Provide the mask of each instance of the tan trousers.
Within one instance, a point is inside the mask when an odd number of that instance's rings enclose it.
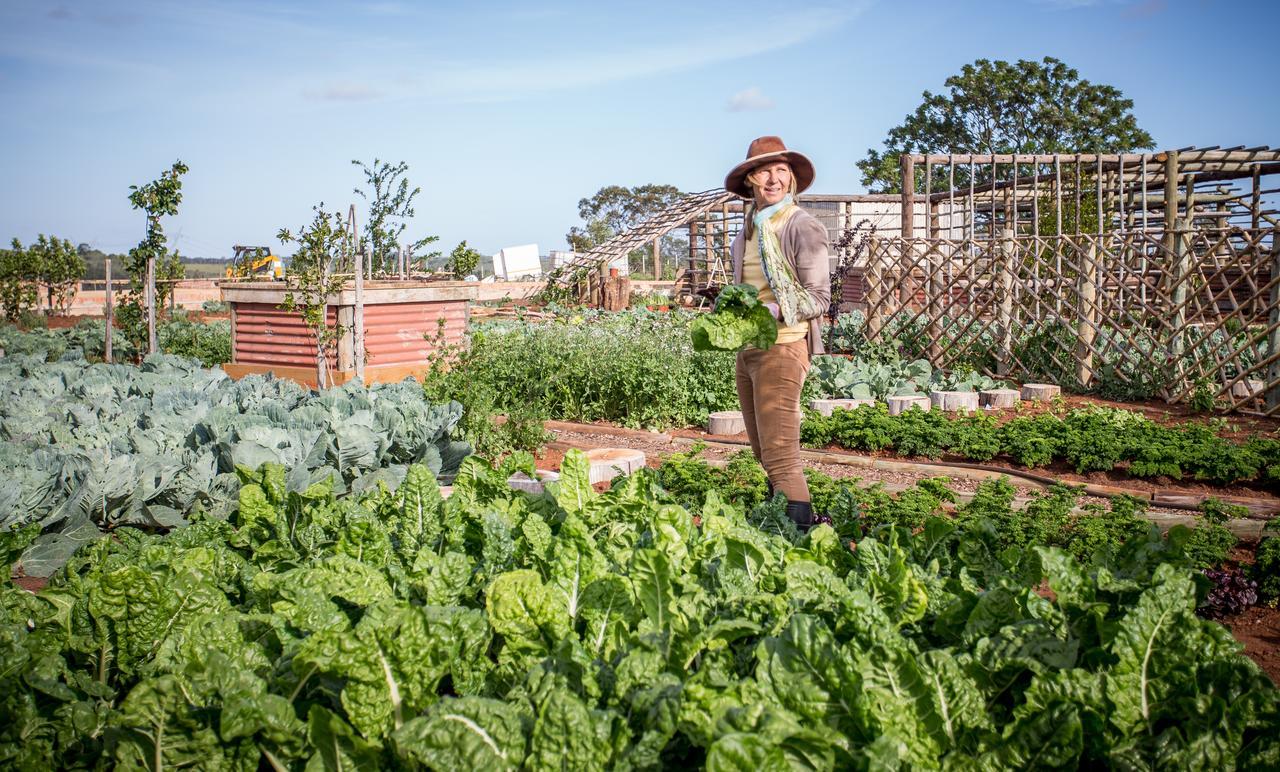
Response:
[[[740,404],[754,456],[763,466],[775,490],[784,493],[788,501],[810,501],[810,493],[804,476],[799,447],[801,422],[800,395],[810,365],[807,338],[795,342],[776,345],[767,350],[747,349],[736,354],[736,385]]]

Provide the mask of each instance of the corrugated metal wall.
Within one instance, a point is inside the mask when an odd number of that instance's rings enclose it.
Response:
[[[284,311],[272,303],[241,303],[234,304],[234,321],[235,327],[233,360],[236,364],[249,365],[259,364],[298,367],[307,367],[316,364],[314,336],[299,314]],[[329,306],[328,322],[331,326],[336,325],[337,307]],[[330,355],[330,368],[337,369],[336,355]]]
[[[426,364],[429,356],[441,346],[458,346],[463,342],[467,324],[467,305],[465,301],[432,301],[366,305],[364,310],[365,330],[365,345],[368,356],[366,366],[371,367],[416,364]],[[445,320],[443,330],[438,326],[441,319]]]
[[[365,305],[364,310],[365,346],[368,355],[366,367],[426,364],[431,353],[441,346],[460,346],[464,340],[468,314],[466,301],[425,301]],[[283,311],[273,304],[236,302],[235,307],[235,339],[234,362],[241,365],[267,365],[309,367],[315,363],[314,337],[298,314]],[[330,305],[328,319],[331,326],[338,325],[339,309]],[[348,370],[350,366],[339,367],[336,355],[330,355],[330,366],[336,371]]]

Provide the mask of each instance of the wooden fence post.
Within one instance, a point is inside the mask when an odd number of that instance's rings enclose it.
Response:
[[[1169,282],[1169,294],[1172,302],[1171,315],[1172,330],[1168,346],[1175,382],[1170,384],[1169,397],[1181,390],[1183,343],[1185,320],[1185,304],[1190,273],[1184,259],[1185,246],[1179,232],[1178,212],[1179,206],[1178,186],[1179,152],[1171,151],[1165,157],[1163,250],[1165,254],[1165,269]]]
[[[355,254],[356,264],[354,287],[354,300],[353,329],[352,333],[354,365],[356,378],[364,384],[365,368],[364,302],[363,289],[363,278],[365,254],[363,249],[357,249]]]
[[[1000,259],[1000,301],[998,309],[998,326],[1000,333],[999,357],[997,361],[997,374],[1003,376],[1010,372],[1012,363],[1012,343],[1014,322],[1013,307],[1013,295],[1015,283],[1015,268],[1017,257],[1017,245],[1011,233],[1007,228],[1000,239],[997,247]]]
[[[104,342],[104,361],[109,364],[113,362],[113,342],[112,338],[114,317],[113,308],[112,267],[110,257],[105,257],[104,266],[106,284],[105,297],[105,319]]]
[[[1266,410],[1269,414],[1280,405],[1280,358],[1280,320],[1280,284],[1277,280],[1280,276],[1280,231],[1273,230],[1270,265],[1272,286],[1269,295],[1268,333],[1266,350],[1267,358],[1272,360],[1266,371],[1264,388]]]
[[[688,259],[688,267],[690,279],[689,286],[689,292],[691,294],[708,285],[710,281],[700,283],[699,279],[700,273],[697,267],[696,248],[696,243],[698,231],[698,222],[695,219],[688,224],[689,236],[688,246],[689,250]]]
[[[145,295],[148,335],[148,354],[157,354],[158,348],[156,318],[156,279],[154,254],[146,258],[146,280]]]
[[[899,306],[906,309],[914,299],[914,284],[912,280],[912,264],[914,228],[915,178],[914,156],[904,153],[900,158],[902,177],[902,187],[901,204],[902,208],[901,231],[903,246],[899,261]]]
[[[940,318],[946,304],[941,296],[950,290],[938,277],[943,261],[950,259],[950,255],[940,257],[937,253],[941,248],[936,238],[930,238],[924,252],[924,265],[927,272],[925,308],[927,316],[927,334],[929,339],[928,352],[928,360],[935,366],[939,366],[942,354],[942,346],[941,342],[942,332]]]
[[[869,341],[878,338],[882,326],[883,274],[881,267],[881,251],[885,244],[873,236],[868,243],[868,254],[867,267],[865,275],[865,298],[867,310],[864,337]]]
[[[1093,374],[1093,345],[1096,335],[1097,313],[1096,309],[1098,244],[1091,241],[1085,253],[1084,264],[1077,277],[1078,299],[1076,346],[1077,379],[1082,386],[1086,387],[1090,384]]]

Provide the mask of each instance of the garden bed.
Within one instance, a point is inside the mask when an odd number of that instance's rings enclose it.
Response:
[[[613,447],[644,451],[648,468],[658,469],[668,455],[689,451],[690,445],[681,439],[691,439],[707,443],[701,451],[701,457],[713,464],[721,465],[743,448],[726,445],[724,437],[717,437],[692,429],[677,430],[663,433],[638,431],[605,424],[597,426],[551,421],[547,425],[556,438],[537,452],[537,467],[543,469],[558,470],[568,450]],[[1275,683],[1280,684],[1280,609],[1264,606],[1253,606],[1240,613],[1220,620],[1244,647],[1245,652]],[[928,475],[809,461],[805,465],[836,479],[857,478],[863,485],[882,484],[887,491],[896,493],[913,486]],[[949,486],[962,502],[975,492],[980,483],[975,479],[952,477]],[[1186,519],[1187,511],[1151,506],[1146,510],[1158,523]],[[1236,566],[1252,562],[1252,543],[1242,542],[1242,546],[1232,551],[1230,563]],[[1023,502],[1043,488],[1012,479],[1018,502]],[[1108,499],[1085,495],[1078,500],[1080,505],[1105,506]]]

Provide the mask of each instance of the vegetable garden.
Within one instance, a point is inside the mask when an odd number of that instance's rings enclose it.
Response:
[[[5,588],[0,760],[18,769],[193,766],[217,768],[670,768],[1059,767],[1266,768],[1280,763],[1280,693],[1219,621],[1280,597],[1280,538],[1244,545],[1224,526],[1241,512],[1209,498],[1195,527],[1162,531],[1143,517],[1147,502],[1127,496],[1081,507],[1078,487],[1054,484],[1020,506],[1008,481],[989,481],[961,501],[942,477],[897,492],[808,472],[816,503],[834,522],[800,534],[765,490],[763,471],[745,451],[716,466],[692,448],[604,485],[589,485],[586,458],[571,449],[542,494],[513,491],[507,478],[535,472],[548,418],[679,431],[735,404],[732,354],[695,346],[697,313],[556,309],[471,324],[467,346],[443,349],[425,382],[314,391],[259,375],[235,381],[193,359],[157,354],[134,366],[97,363],[95,324],[30,333],[2,330],[3,438],[3,551],[20,582],[40,589]],[[909,458],[958,459],[1173,483],[1182,478],[1221,491],[1274,496],[1280,453],[1271,432],[1232,433],[1223,418],[1172,426],[1123,408],[1053,405],[997,417],[910,411],[890,417],[882,404],[805,416],[804,443]],[[853,315],[831,330],[844,354],[814,361],[804,399],[987,387],[994,382],[965,369],[943,373],[910,358],[910,346],[868,343]],[[159,339],[218,355],[218,327],[160,325]]]

